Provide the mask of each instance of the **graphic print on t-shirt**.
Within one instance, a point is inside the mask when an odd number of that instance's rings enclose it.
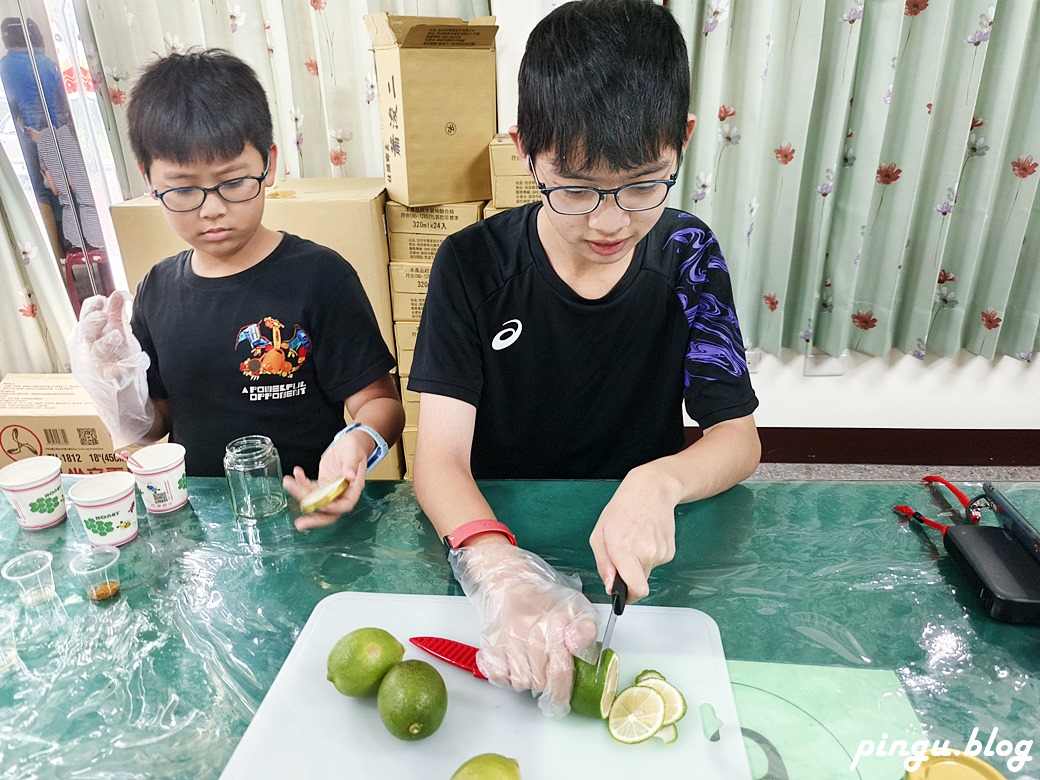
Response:
[[[269,316],[239,329],[235,345],[236,352],[241,342],[247,342],[250,351],[249,355],[240,365],[241,372],[250,379],[257,380],[263,375],[272,375],[284,377],[291,377],[305,361],[311,346],[311,339],[307,332],[298,325],[294,325],[293,337],[287,341],[282,341],[282,331],[285,327],[280,321]],[[270,333],[270,338],[264,335],[265,330]]]

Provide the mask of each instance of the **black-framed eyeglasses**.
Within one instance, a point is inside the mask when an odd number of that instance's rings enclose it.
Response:
[[[576,186],[545,187],[536,175],[533,160],[529,155],[529,164],[538,189],[546,198],[550,207],[560,215],[583,215],[595,211],[606,196],[613,196],[618,207],[624,211],[635,212],[653,209],[664,203],[672,186],[676,184],[681,161],[681,154],[676,171],[669,179],[636,182],[612,189]]]
[[[193,211],[202,207],[209,193],[216,193],[225,201],[231,203],[242,203],[256,198],[262,190],[262,184],[268,173],[270,160],[268,160],[263,173],[258,176],[248,176],[227,180],[213,187],[190,186],[173,188],[160,192],[153,188],[152,193],[169,211],[181,213]]]

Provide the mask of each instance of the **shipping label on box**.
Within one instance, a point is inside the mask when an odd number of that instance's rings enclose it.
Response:
[[[126,470],[126,464],[116,456],[109,433],[101,421],[89,396],[71,374],[8,374],[0,383],[0,467],[15,461],[38,455],[53,455],[63,460],[62,472],[69,474],[90,474]]]
[[[445,239],[446,235],[414,233],[400,233],[391,231],[389,235],[390,261],[417,262],[424,262],[431,263],[435,258],[438,249]]]
[[[494,17],[473,18],[467,22],[458,18],[406,16],[394,16],[384,12],[364,16],[375,54],[382,142],[382,164],[387,191],[395,201],[414,206],[473,200],[487,200],[490,196],[490,167],[487,150],[488,139],[495,134],[497,118]]]
[[[414,350],[417,338],[419,323],[418,321],[399,321],[394,323],[395,338],[398,350]]]
[[[428,289],[430,275],[433,263],[416,263],[390,262],[390,271],[391,288],[393,292],[408,293],[414,294],[419,293],[425,295]]]
[[[493,203],[495,208],[511,208],[540,200],[541,194],[533,177],[529,176],[503,177],[494,177],[493,182]]]
[[[527,161],[520,157],[512,140],[508,134],[504,133],[495,135],[490,144],[489,148],[491,175],[495,177],[502,176],[529,176]]]
[[[408,293],[392,292],[389,297],[393,301],[394,319],[398,322],[417,322],[422,319],[422,313],[423,307],[426,303],[426,293]]]
[[[448,203],[419,208],[407,206],[390,200],[386,205],[386,219],[388,230],[392,233],[410,233],[431,234],[445,237],[481,220],[483,212],[484,202],[480,201],[460,203]]]

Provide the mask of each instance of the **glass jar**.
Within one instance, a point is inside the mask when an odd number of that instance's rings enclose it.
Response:
[[[238,438],[227,445],[224,463],[232,503],[237,516],[253,520],[275,514],[285,509],[287,504],[282,485],[282,475],[279,454],[269,437],[257,435]]]

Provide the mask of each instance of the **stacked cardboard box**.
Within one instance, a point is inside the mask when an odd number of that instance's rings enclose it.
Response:
[[[390,201],[385,205],[390,252],[390,287],[399,373],[406,416],[404,442],[406,468],[410,469],[419,412],[418,395],[407,390],[407,381],[434,258],[438,249],[447,236],[481,220],[485,203],[481,201],[453,203],[417,208]]]
[[[489,153],[492,182],[492,208],[487,210],[484,216],[489,216],[500,211],[536,201],[541,197],[535,181],[529,172],[526,161],[520,158],[513,142],[508,134],[497,134],[489,144]]]

